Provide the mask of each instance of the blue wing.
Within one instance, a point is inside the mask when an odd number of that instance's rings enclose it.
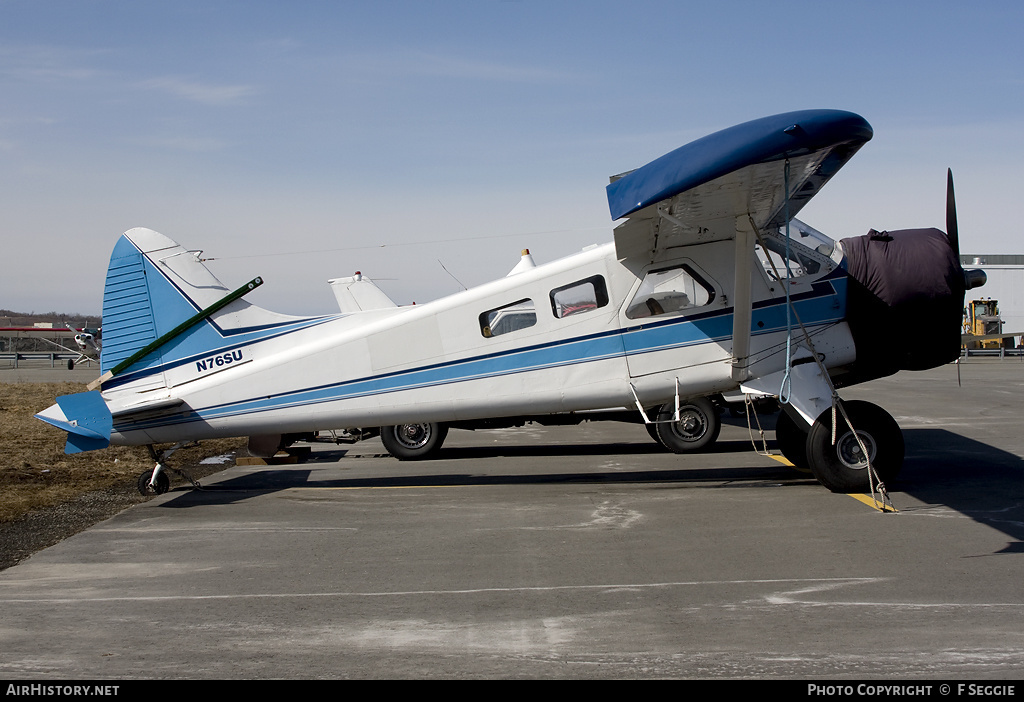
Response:
[[[654,238],[655,248],[733,238],[737,218],[750,218],[759,229],[780,225],[787,215],[793,217],[874,133],[865,119],[853,113],[833,110],[808,110],[775,115],[734,126],[685,145],[613,181],[606,189],[612,219],[630,218],[616,230],[616,245],[648,246]]]

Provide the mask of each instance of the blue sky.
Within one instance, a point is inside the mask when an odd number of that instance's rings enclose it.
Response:
[[[646,2],[479,0],[475,2],[113,2],[0,1],[0,220],[6,263],[0,282],[0,308],[99,314],[106,263],[118,234],[134,226],[148,226],[213,259],[208,265],[231,289],[259,274],[268,282],[250,298],[266,307],[288,313],[329,313],[335,306],[326,279],[362,270],[400,303],[432,299],[471,286],[506,274],[526,246],[541,263],[611,239],[605,191],[607,176],[639,166],[699,136],[754,118],[795,109],[832,108],[856,111],[872,124],[876,135],[800,216],[834,238],[912,226],[943,226],[945,168],[954,168],[964,252],[1024,253],[1016,211],[1024,146],[1024,4],[1017,2]]]

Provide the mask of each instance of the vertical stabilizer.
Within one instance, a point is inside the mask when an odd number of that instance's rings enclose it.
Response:
[[[105,284],[103,306],[104,344],[101,355],[101,373],[105,373],[225,294],[227,290],[193,254],[163,235],[151,230],[139,228],[126,232],[118,241],[111,256]]]

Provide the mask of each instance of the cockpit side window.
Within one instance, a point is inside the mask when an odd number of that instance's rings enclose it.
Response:
[[[713,287],[702,279],[692,268],[686,264],[648,271],[626,310],[626,318],[633,319],[677,313],[690,308],[702,307],[711,303],[715,295]]]

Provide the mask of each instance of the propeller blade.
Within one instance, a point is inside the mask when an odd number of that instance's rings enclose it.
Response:
[[[947,237],[955,255],[959,262],[960,252],[958,230],[956,209],[953,180],[951,169],[947,169],[947,176],[946,226]]]

